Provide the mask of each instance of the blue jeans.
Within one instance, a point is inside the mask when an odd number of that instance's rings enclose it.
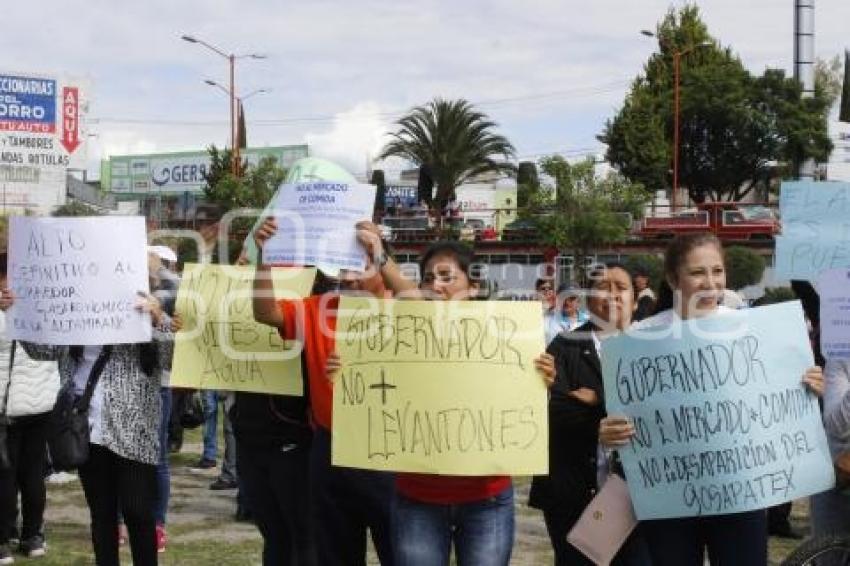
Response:
[[[451,547],[454,541],[457,566],[507,566],[510,560],[514,536],[514,505],[513,488],[509,487],[495,496],[485,500],[462,504],[450,505],[423,503],[398,495],[394,533],[394,544],[397,566],[436,566],[449,564]]]
[[[170,387],[161,387],[161,404],[162,410],[159,434],[160,446],[160,461],[157,467],[157,472],[158,494],[156,506],[156,518],[157,524],[164,525],[166,522],[167,508],[170,495],[170,478],[168,434],[172,401],[172,393]]]
[[[835,534],[850,535],[850,496],[836,489],[832,489],[813,495],[810,499],[810,517],[813,535],[818,536],[826,534]]]
[[[203,450],[202,457],[204,460],[217,461],[217,438],[218,392],[214,390],[204,390],[202,394],[205,419],[203,433]]]
[[[232,392],[227,392],[211,390],[207,390],[203,392],[205,420],[203,438],[203,460],[217,461],[217,429],[218,403],[222,402],[224,406],[224,413],[223,432],[225,444],[224,457],[219,477],[223,481],[238,482],[236,459],[235,437],[229,413],[234,398]]]

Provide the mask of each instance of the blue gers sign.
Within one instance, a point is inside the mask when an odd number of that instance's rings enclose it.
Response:
[[[0,75],[0,131],[9,131],[43,133],[54,133],[56,129],[56,101],[57,89],[55,80],[6,75]]]
[[[158,187],[167,187],[187,185],[193,186],[204,185],[209,163],[209,157],[201,156],[197,159],[191,158],[181,158],[174,160],[152,160],[150,174],[152,183]]]

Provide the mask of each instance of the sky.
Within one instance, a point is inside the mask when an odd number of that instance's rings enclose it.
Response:
[[[228,61],[203,47],[180,40],[183,33],[202,39],[227,53],[268,55],[266,60],[239,59],[236,68],[236,93],[242,97],[260,88],[271,91],[245,100],[249,147],[309,143],[313,155],[333,159],[357,175],[365,172],[401,113],[434,97],[467,98],[488,114],[515,146],[520,159],[535,159],[555,152],[571,156],[605,152],[596,137],[621,104],[628,86],[657,45],[638,31],[654,28],[670,7],[685,3],[656,0],[416,0],[311,0],[303,3],[286,0],[48,0],[35,3],[9,2],[3,6],[0,71],[83,77],[91,82],[88,155],[90,174],[97,179],[99,160],[111,155],[201,149],[210,144],[224,145],[229,138],[229,103],[225,93],[202,82],[207,78],[228,86]],[[697,3],[713,37],[734,50],[753,73],[775,66],[793,72],[793,0],[705,0]],[[850,16],[849,0],[816,0],[816,55],[829,59],[850,46],[846,31]],[[386,169],[391,180],[405,164],[395,160],[374,165]]]

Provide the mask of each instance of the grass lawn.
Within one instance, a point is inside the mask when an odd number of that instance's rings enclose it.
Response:
[[[167,551],[160,556],[160,565],[230,566],[260,564],[262,545],[260,536],[254,525],[234,522],[235,491],[215,492],[209,490],[208,485],[216,476],[217,470],[200,472],[188,470],[188,466],[198,460],[201,444],[200,430],[187,431],[183,452],[171,456],[172,476],[172,491],[169,509],[168,530],[169,542]],[[93,565],[89,533],[88,511],[78,481],[69,484],[57,485],[49,484],[46,529],[48,552],[45,558],[32,560],[16,557],[16,563],[49,566]],[[530,482],[526,477],[515,480],[516,494],[516,534],[512,566],[550,565],[552,556],[541,514],[525,505]],[[770,539],[770,564],[776,566],[800,541]],[[808,503],[802,501],[795,504],[791,522],[801,532],[808,532]],[[131,564],[129,548],[124,546],[121,551],[123,564]],[[378,564],[374,554],[370,551],[369,564]],[[219,447],[223,450],[223,441],[219,440]]]

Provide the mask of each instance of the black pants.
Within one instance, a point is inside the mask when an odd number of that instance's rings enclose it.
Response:
[[[395,487],[394,475],[387,473],[331,466],[330,433],[319,426],[314,435],[311,458],[312,495],[311,500],[319,563],[323,566],[365,566],[367,528],[371,533],[373,542],[381,564],[385,566],[393,566],[392,540],[392,522],[394,513]]]
[[[91,444],[89,461],[78,469],[91,517],[91,535],[97,566],[117,566],[119,562],[118,539],[118,513],[119,505],[128,531],[133,562],[134,566],[155,566],[157,562],[155,523],[155,508],[157,500],[157,483],[156,466],[126,459],[99,445]]]
[[[714,566],[767,566],[767,537],[766,514],[764,510],[751,512],[705,517],[678,519],[650,520],[641,523],[654,566],[702,566],[704,562],[704,553],[707,548],[710,563]]]
[[[790,514],[792,510],[792,502],[788,502],[768,508],[767,512],[768,514],[767,519],[769,531],[782,529],[790,527]]]
[[[22,521],[21,539],[26,540],[41,533],[46,500],[46,492],[44,476],[46,455],[46,438],[49,413],[15,418],[13,423],[8,429],[8,449],[12,467],[7,470],[0,470],[0,544],[7,544],[12,534],[16,532],[18,491],[20,489]]]
[[[236,448],[237,468],[239,472],[240,489],[263,537],[263,566],[313,566],[317,564],[314,542],[311,529],[309,498],[309,467],[310,443],[258,446],[251,445],[250,440],[237,437]]]
[[[545,509],[543,513],[545,523],[555,555],[554,566],[593,566],[593,562],[566,540],[568,534],[580,517],[580,514],[565,514],[556,509]],[[641,526],[640,523],[626,540],[612,561],[612,566],[647,566],[651,564],[648,550],[641,534]]]

